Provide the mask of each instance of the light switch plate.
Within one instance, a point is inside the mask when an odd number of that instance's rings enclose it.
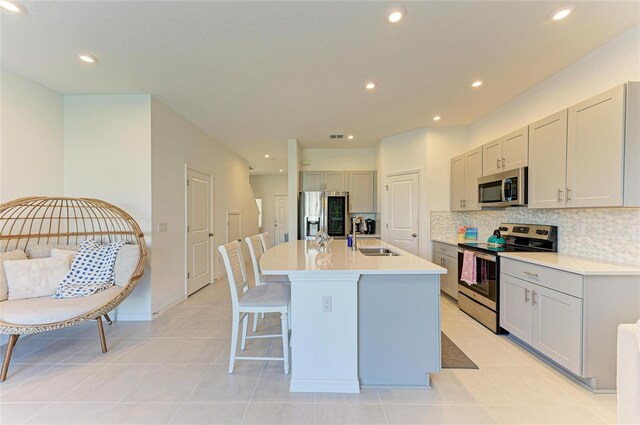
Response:
[[[160,222],[162,223],[158,223],[158,232],[167,232],[168,230],[168,223],[164,222]]]
[[[332,301],[331,296],[323,296],[322,299],[322,312],[331,312],[332,310]]]

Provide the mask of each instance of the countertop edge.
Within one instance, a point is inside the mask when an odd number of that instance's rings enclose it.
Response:
[[[544,255],[555,255],[560,258],[564,258],[569,261],[574,260],[580,262],[590,262],[596,264],[602,264],[612,268],[599,270],[595,268],[591,270],[568,265],[564,265],[550,262],[540,259],[533,258],[529,256],[522,256],[521,253],[503,252],[498,255],[502,257],[559,270],[581,275],[586,276],[640,276],[640,266],[619,264],[603,261],[595,260],[563,254],[547,253]],[[614,269],[619,266],[619,269]]]
[[[453,239],[435,238],[431,238],[432,241],[449,245],[456,246],[457,248],[458,244],[457,239]]]

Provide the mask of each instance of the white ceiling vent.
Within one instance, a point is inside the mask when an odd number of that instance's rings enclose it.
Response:
[[[328,137],[330,137],[330,139],[340,139],[344,138],[344,135],[342,134],[332,134]]]

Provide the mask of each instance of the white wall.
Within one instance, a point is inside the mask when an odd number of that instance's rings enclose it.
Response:
[[[300,171],[347,171],[376,170],[376,147],[372,148],[346,149],[301,149]],[[301,165],[304,160],[312,161],[310,165]]]
[[[380,227],[384,238],[384,227],[386,212],[384,208],[385,184],[387,174],[402,171],[421,170],[420,192],[419,247],[419,255],[424,258],[431,259],[430,222],[431,211],[449,209],[450,183],[450,158],[466,151],[468,140],[468,129],[464,127],[440,127],[431,129],[420,129],[382,139],[377,146],[378,192],[378,209],[381,213]]]
[[[278,195],[287,196],[288,187],[286,175],[268,176],[264,175],[250,176],[250,183],[256,198],[262,199],[262,225],[261,232],[269,232],[272,237],[272,241],[275,241],[275,231],[274,224],[275,220],[274,211],[274,197]]]
[[[418,170],[422,173],[419,184],[420,206],[419,232],[419,255],[424,257],[430,243],[429,239],[424,235],[429,226],[429,222],[424,219],[426,209],[425,182],[425,172],[427,165],[427,129],[421,129],[383,138],[377,146],[377,169],[378,173],[377,186],[377,195],[378,210],[381,214],[379,224],[383,240],[386,240],[386,224],[387,211],[385,203],[385,187],[388,174],[397,172]]]
[[[0,202],[6,202],[20,197],[41,195],[46,196],[61,196],[63,192],[63,99],[61,95],[2,68],[1,74],[0,119]]]
[[[640,26],[635,26],[605,45],[587,55],[580,60],[487,115],[470,125],[470,148],[477,146],[509,133],[556,112],[627,81],[640,81]]]
[[[132,215],[142,228],[147,244],[151,246],[151,120],[150,95],[74,95],[64,97],[64,191],[66,196],[92,197],[101,199],[119,206]],[[116,317],[121,320],[149,320],[151,316],[151,269],[148,264],[143,277],[134,291],[118,308]]]
[[[185,279],[186,275],[185,254],[186,225],[185,206],[186,193],[185,178],[185,165],[197,171],[214,176],[214,267],[217,278],[224,274],[224,266],[217,250],[217,245],[226,243],[226,211],[241,211],[242,238],[258,233],[257,219],[258,211],[249,182],[248,163],[223,145],[157,100],[152,98],[151,105],[152,172],[153,204],[153,245],[152,267],[154,271],[152,306],[155,313],[185,297]],[[157,233],[158,222],[168,222],[169,232]],[[248,249],[244,252],[248,259]]]

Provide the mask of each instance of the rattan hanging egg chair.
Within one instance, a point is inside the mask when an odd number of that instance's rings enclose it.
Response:
[[[0,301],[0,334],[9,335],[0,381],[5,381],[13,348],[20,335],[38,333],[67,327],[89,320],[96,320],[103,352],[108,351],[102,322],[102,316],[111,324],[108,313],[117,306],[132,292],[144,271],[147,250],[142,231],[134,219],[123,210],[109,203],[96,199],[74,198],[30,197],[0,204],[0,253],[18,250],[24,251],[76,246],[86,239],[92,239],[102,243],[124,241],[128,244],[135,244],[127,250],[133,254],[120,277],[116,268],[116,286],[92,296],[68,299],[38,298],[14,301]]]

